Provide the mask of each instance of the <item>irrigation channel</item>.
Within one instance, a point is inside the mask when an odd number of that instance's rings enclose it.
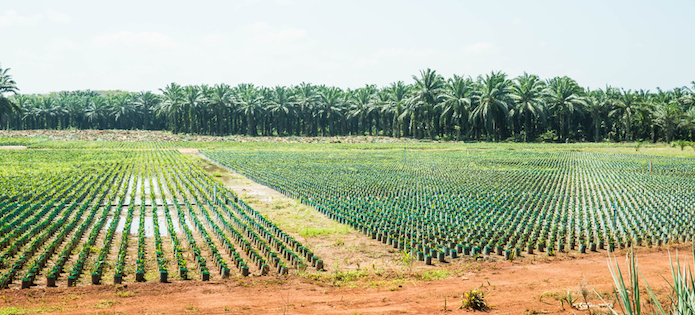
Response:
[[[562,252],[612,251],[632,246],[658,246],[666,243],[694,241],[695,232],[695,159],[669,158],[622,154],[610,154],[567,151],[485,150],[471,154],[467,151],[448,150],[343,150],[321,151],[235,150],[203,150],[207,157],[249,178],[314,207],[330,218],[353,227],[374,239],[410,253],[429,265],[434,260],[444,261],[462,256],[499,255],[503,260],[535,253],[553,255]]]
[[[150,281],[168,282],[192,279],[205,281],[235,276],[286,274],[295,268],[323,270],[322,260],[238,198],[234,192],[230,191],[177,151],[147,150],[96,152],[89,158],[97,162],[80,170],[54,172],[40,176],[23,175],[9,176],[0,184],[5,188],[0,196],[0,288],[28,288],[32,286],[72,286],[84,284],[107,284]],[[68,151],[38,151],[24,150],[2,158],[30,161],[41,159],[48,163],[72,158]]]

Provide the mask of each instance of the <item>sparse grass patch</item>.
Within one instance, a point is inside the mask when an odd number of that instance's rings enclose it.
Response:
[[[264,205],[255,206],[256,210],[271,220],[277,225],[284,230],[292,233],[296,233],[306,238],[333,235],[344,235],[355,231],[348,226],[341,224],[329,219],[320,213],[315,209],[304,205],[294,200],[281,199],[272,201],[269,205],[263,206]],[[242,196],[243,200],[248,203],[255,199],[252,197]]]
[[[126,298],[134,296],[134,293],[130,291],[118,291],[117,293],[116,291],[116,296],[123,298]]]
[[[108,308],[116,304],[121,303],[115,300],[100,300],[94,307],[99,309]]]
[[[337,226],[329,228],[316,228],[310,227],[300,230],[299,233],[302,237],[315,237],[336,234],[345,234],[349,233],[349,228],[346,226]]]
[[[431,281],[444,279],[450,276],[452,272],[447,270],[432,270],[421,273],[415,274],[415,276],[418,280],[425,281]]]
[[[543,300],[554,299],[552,300],[558,301],[562,298],[563,292],[559,291],[553,292],[545,291],[547,292],[543,292],[539,297],[539,302],[543,302]]]
[[[48,313],[55,312],[60,312],[64,311],[64,307],[52,306],[42,306],[37,308],[23,307],[16,307],[12,306],[10,307],[6,307],[0,308],[0,315],[10,315],[33,314]]]

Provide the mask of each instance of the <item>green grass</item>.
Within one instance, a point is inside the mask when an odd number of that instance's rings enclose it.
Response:
[[[330,235],[340,235],[349,233],[351,229],[344,225],[340,226],[337,226],[329,228],[316,228],[310,227],[298,230],[299,235],[306,237],[314,237]]]
[[[663,315],[672,314],[676,315],[687,314],[695,314],[695,279],[692,266],[682,265],[677,252],[675,261],[669,256],[671,271],[671,281],[664,287],[668,293],[668,299],[659,299],[651,285],[647,282],[639,268],[634,251],[628,253],[626,276],[623,276],[623,271],[616,257],[609,259],[609,269],[614,280],[616,296],[618,300],[617,306],[613,306],[611,310],[615,314],[621,313],[626,315],[655,314]],[[695,244],[693,244],[692,259],[695,259]],[[644,281],[644,285],[640,285],[640,277]],[[640,293],[645,291],[647,294],[647,298]],[[597,294],[602,299],[601,295]]]
[[[416,274],[416,276],[419,280],[424,281],[430,281],[441,280],[447,278],[452,275],[452,272],[447,270],[431,270],[422,273]]]
[[[134,293],[130,291],[120,291],[115,294],[119,297],[124,298],[133,297],[134,295]]]
[[[256,210],[274,222],[279,227],[286,231],[298,234],[304,237],[318,237],[332,235],[342,235],[350,233],[354,231],[352,228],[329,219],[312,208],[304,205],[294,200],[285,199],[272,201],[269,206],[257,205],[253,205]],[[258,201],[248,197],[242,196],[242,200],[251,203],[257,203]]]
[[[12,306],[10,307],[6,307],[0,308],[0,315],[9,315],[32,314],[36,314],[47,313],[60,312],[64,311],[64,307],[52,306],[43,306],[35,308],[31,307],[16,307]]]
[[[113,300],[101,300],[93,307],[102,309],[104,308],[108,308],[113,306],[119,303],[119,301]]]

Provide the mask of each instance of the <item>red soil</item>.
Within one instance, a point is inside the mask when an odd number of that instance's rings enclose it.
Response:
[[[85,286],[74,288],[40,288],[24,290],[3,290],[4,303],[0,301],[0,307],[14,307],[68,314],[177,314],[182,313],[217,314],[412,314],[463,313],[471,311],[459,309],[462,293],[480,287],[486,294],[491,307],[490,314],[503,314],[580,313],[574,309],[562,310],[559,299],[570,290],[579,303],[583,301],[579,292],[581,283],[589,290],[589,304],[597,305],[602,303],[594,291],[607,296],[612,292],[612,280],[607,264],[606,252],[584,255],[563,255],[559,257],[528,259],[511,262],[481,262],[467,261],[430,267],[434,270],[449,270],[453,274],[446,279],[432,281],[410,280],[384,284],[378,281],[393,281],[374,275],[370,278],[336,287],[325,281],[314,281],[300,276],[239,278],[210,282],[189,281],[166,284],[149,283],[120,286]],[[661,275],[670,280],[668,254],[665,248],[657,249],[639,248],[637,254],[640,269],[651,285],[663,295],[662,287],[666,284]],[[686,244],[670,249],[675,257],[675,249],[680,249],[681,257],[691,249]],[[625,273],[625,251],[615,253]],[[606,302],[615,303],[614,297],[608,297]],[[606,309],[594,309],[605,313]]]

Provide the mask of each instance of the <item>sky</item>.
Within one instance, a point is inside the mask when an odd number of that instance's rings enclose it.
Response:
[[[695,1],[482,1],[336,0],[130,1],[39,1],[6,1],[0,8],[0,64],[16,81],[21,93],[44,93],[67,90],[103,90],[156,91],[170,83],[187,84],[250,83],[262,86],[297,85],[303,82],[355,89],[370,84],[385,86],[397,81],[413,82],[412,76],[429,67],[448,78],[454,74],[472,77],[501,70],[513,78],[526,72],[545,78],[568,75],[582,86],[594,89],[609,85],[626,89],[650,89],[690,86],[695,77]]]

